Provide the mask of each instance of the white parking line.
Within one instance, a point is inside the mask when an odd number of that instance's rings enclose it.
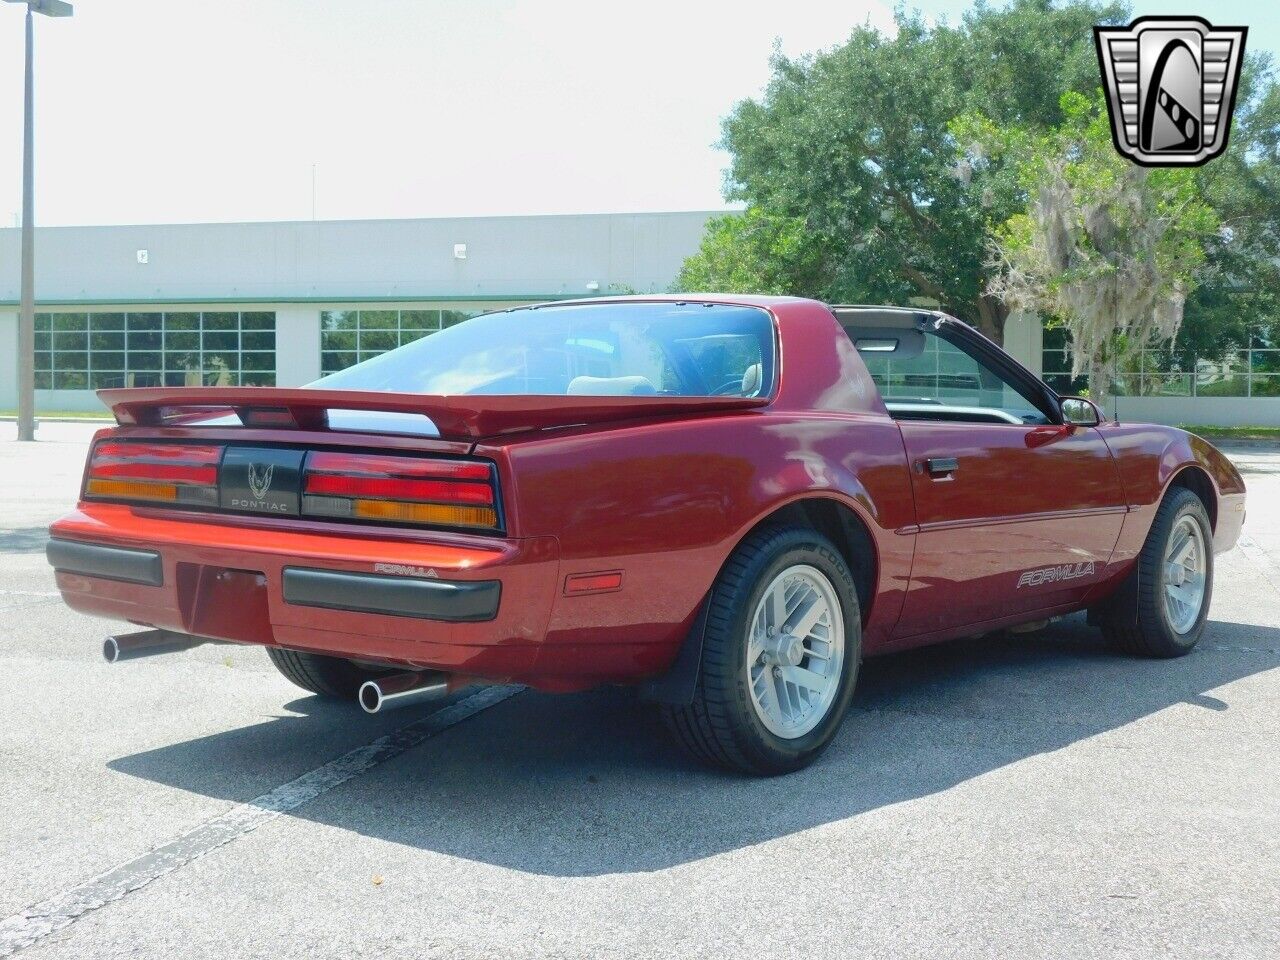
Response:
[[[11,595],[7,597],[0,595],[0,610],[5,611],[17,609],[55,602],[60,599],[60,595],[49,597],[44,597],[37,595],[31,595],[18,599]]]
[[[372,742],[347,753],[291,781],[203,823],[178,838],[0,921],[0,957],[7,957],[68,926],[86,914],[135,891],[289,811],[307,803],[347,781],[407,751],[432,736],[475,715],[524,690],[518,686],[495,686],[486,688]]]
[[[1216,643],[1207,645],[1207,649],[1223,652],[1237,652],[1259,654],[1280,654],[1280,648],[1260,647],[1254,647],[1238,645]]]

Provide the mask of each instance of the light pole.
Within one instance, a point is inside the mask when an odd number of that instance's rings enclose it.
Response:
[[[25,3],[27,7],[25,29],[24,141],[23,160],[23,204],[21,250],[21,300],[18,347],[18,440],[34,440],[34,188],[33,161],[33,14],[38,13],[52,17],[72,16],[73,6],[63,0],[5,0],[11,3]]]

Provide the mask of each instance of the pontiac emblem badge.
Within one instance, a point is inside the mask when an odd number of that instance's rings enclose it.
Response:
[[[274,463],[264,467],[258,464],[250,463],[248,467],[248,483],[252,494],[255,499],[260,500],[264,498],[269,490],[272,480],[274,468]]]
[[[1095,40],[1106,91],[1114,143],[1118,151],[1142,166],[1197,166],[1221,154],[1227,145],[1247,27],[1215,27],[1199,17],[1141,17],[1126,28],[1095,27]]]

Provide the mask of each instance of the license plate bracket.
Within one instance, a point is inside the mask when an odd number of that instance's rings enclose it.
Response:
[[[192,563],[179,562],[176,571],[180,609],[185,630],[192,635],[257,643],[270,643],[274,641],[271,623],[267,577],[262,571],[233,569]]]

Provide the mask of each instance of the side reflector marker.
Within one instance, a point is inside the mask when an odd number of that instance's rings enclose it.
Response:
[[[564,594],[568,596],[619,591],[622,586],[623,570],[593,572],[570,575],[566,577],[564,588]]]

